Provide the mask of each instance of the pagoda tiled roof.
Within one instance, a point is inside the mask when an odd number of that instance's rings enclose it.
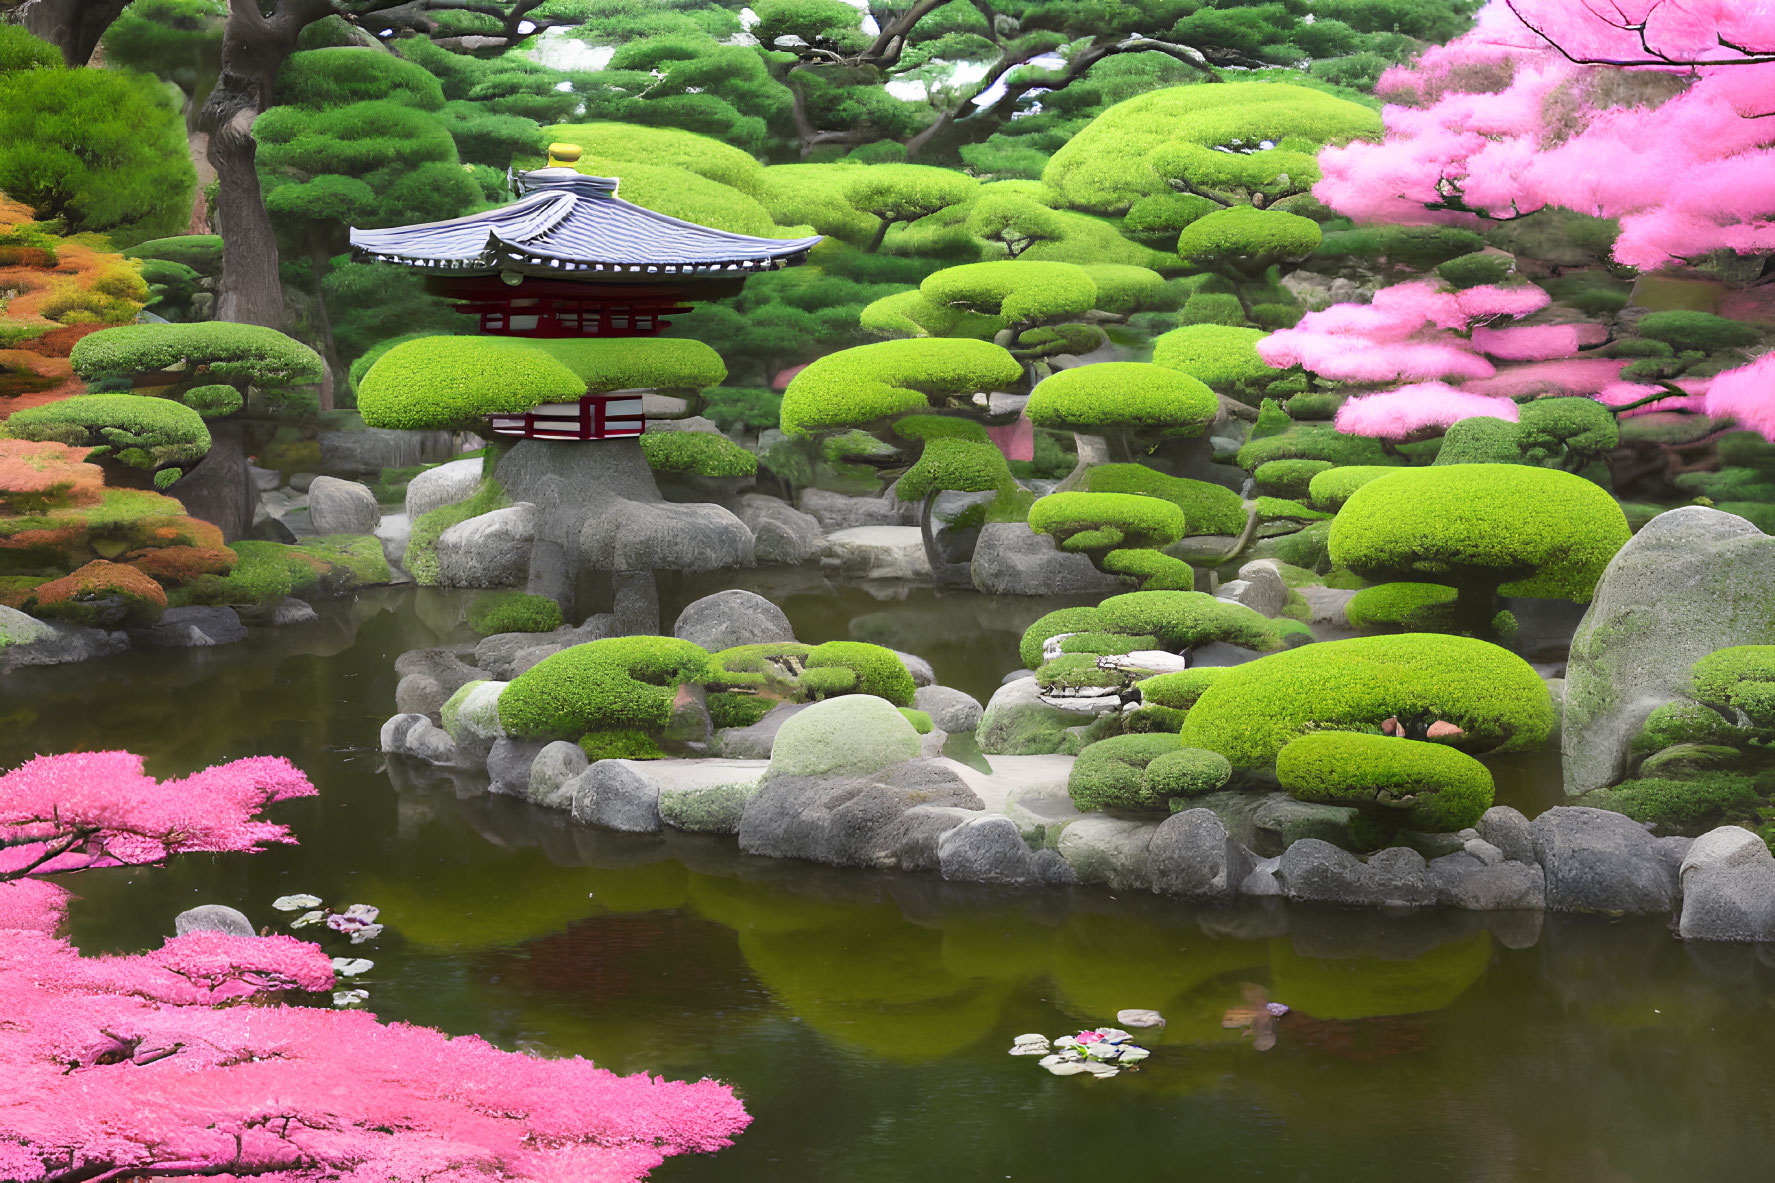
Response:
[[[821,238],[771,239],[716,229],[642,208],[617,196],[617,180],[583,175],[566,168],[546,168],[516,175],[521,197],[512,204],[450,220],[382,229],[350,231],[350,244],[360,259],[399,264],[431,273],[471,275],[507,271],[591,279],[622,279],[666,275],[738,275],[800,263]]]

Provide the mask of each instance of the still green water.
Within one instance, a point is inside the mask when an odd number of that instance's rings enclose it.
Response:
[[[179,910],[204,901],[230,904],[268,925],[275,896],[296,892],[381,906],[387,927],[362,983],[380,1016],[481,1034],[504,1047],[583,1054],[616,1071],[727,1079],[757,1120],[730,1151],[667,1163],[656,1179],[709,1181],[1179,1179],[1585,1181],[1765,1178],[1775,1111],[1772,969],[1747,948],[1683,947],[1659,922],[1350,914],[1291,909],[1198,914],[1169,901],[1089,889],[1024,893],[947,885],[931,877],[843,871],[739,856],[730,839],[619,835],[572,827],[561,816],[416,780],[375,751],[376,729],[392,710],[395,656],[453,633],[459,600],[391,590],[333,609],[326,620],[215,651],[136,652],[92,664],[17,672],[0,685],[0,767],[40,752],[119,747],[140,751],[163,778],[249,753],[286,754],[311,774],[321,796],[276,808],[301,843],[254,856],[184,857],[163,868],[82,875],[72,934],[88,952],[153,946]],[[1015,662],[1015,636],[1043,607],[921,592],[900,602],[772,588],[806,640],[853,634],[927,655],[943,680],[984,695]],[[1054,1077],[1005,1051],[1020,1032],[1059,1034],[1110,1021],[1122,1007],[1157,1007],[1171,1020],[1142,1070],[1106,1080]],[[1219,1022],[1247,982],[1294,1006],[1265,1054]]]

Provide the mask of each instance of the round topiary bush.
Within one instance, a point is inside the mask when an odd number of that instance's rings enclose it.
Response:
[[[1086,490],[1093,493],[1134,494],[1163,499],[1177,506],[1184,515],[1184,536],[1215,535],[1238,535],[1246,524],[1246,513],[1242,499],[1232,490],[1210,482],[1171,476],[1135,462],[1093,466],[1086,474]]]
[[[1101,552],[1119,548],[1147,548],[1163,546],[1182,538],[1185,527],[1184,513],[1172,502],[1152,497],[1115,493],[1061,492],[1041,497],[1031,506],[1028,522],[1033,532],[1055,536],[1061,550],[1076,553]]]
[[[1398,467],[1378,465],[1342,465],[1318,472],[1309,480],[1308,495],[1313,507],[1330,512],[1340,509],[1358,489],[1375,480],[1398,471]]]
[[[1198,435],[1219,413],[1219,401],[1206,384],[1182,372],[1149,363],[1131,362],[1105,362],[1065,369],[1037,384],[1026,407],[1027,417],[1038,426],[1096,434],[1113,430],[1171,435]]]
[[[1455,589],[1432,583],[1385,583],[1359,590],[1346,605],[1345,614],[1351,626],[1364,631],[1392,630],[1397,631],[1434,632],[1450,631],[1456,623],[1451,608],[1457,594]]]
[[[1262,360],[1255,348],[1256,343],[1268,335],[1266,331],[1240,325],[1196,324],[1177,328],[1154,339],[1153,363],[1188,374],[1216,391],[1254,404],[1260,392],[1276,379],[1277,371]]]
[[[682,473],[714,478],[740,477],[756,474],[758,461],[753,454],[721,434],[705,431],[648,431],[640,437],[641,447],[650,467],[657,472],[677,474]]]
[[[1231,763],[1218,753],[1198,748],[1180,748],[1161,755],[1148,764],[1145,771],[1145,788],[1148,796],[1163,798],[1190,798],[1216,791],[1227,784],[1232,774]]]
[[[1166,647],[1179,651],[1218,640],[1267,652],[1283,645],[1279,629],[1285,626],[1244,605],[1223,601],[1200,591],[1138,591],[1107,598],[1097,608],[1101,630],[1157,637]]]
[[[1262,494],[1279,498],[1299,499],[1308,496],[1310,484],[1314,477],[1335,468],[1330,461],[1303,459],[1287,459],[1266,462],[1253,473],[1258,489]]]
[[[1186,712],[1228,667],[1198,667],[1156,676],[1140,681],[1137,686],[1145,703]]]
[[[1022,379],[1022,368],[1007,350],[988,341],[937,338],[883,341],[839,351],[813,361],[789,382],[780,409],[780,427],[788,436],[811,436],[914,412],[927,412],[952,400],[970,399],[975,392],[1014,388]]]
[[[1309,731],[1336,729],[1376,729],[1390,716],[1409,724],[1444,721],[1462,729],[1451,745],[1472,753],[1535,751],[1547,742],[1556,718],[1548,686],[1524,659],[1484,640],[1435,634],[1413,633],[1318,643],[1264,657],[1223,671],[1191,707],[1181,729],[1183,745],[1218,750],[1240,769],[1269,765],[1286,744]]]
[[[538,633],[549,632],[561,626],[562,616],[558,603],[549,597],[513,591],[500,591],[479,594],[471,601],[468,611],[468,622],[474,630],[484,636],[513,632]]]
[[[547,657],[511,681],[499,698],[499,719],[507,734],[517,738],[577,740],[588,732],[618,730],[657,730],[667,723],[677,687],[688,682],[702,683],[712,675],[708,653],[696,644],[670,637],[635,636],[606,639],[577,645]]]
[[[1255,276],[1275,264],[1307,258],[1321,243],[1322,233],[1317,223],[1307,218],[1277,210],[1264,210],[1249,206],[1236,206],[1210,214],[1191,223],[1180,234],[1177,246],[1179,256],[1196,267]]]
[[[92,447],[89,459],[110,458],[129,467],[150,472],[161,469],[187,468],[201,460],[211,447],[211,434],[197,410],[170,399],[126,394],[86,394],[16,411],[0,425],[0,433],[12,439],[58,442]]]
[[[1164,808],[1167,797],[1149,791],[1145,775],[1148,765],[1165,754],[1177,751],[1179,744],[1177,736],[1170,734],[1138,734],[1112,737],[1089,745],[1080,753],[1069,774],[1068,792],[1075,805],[1081,810]]]
[[[1452,832],[1474,825],[1493,802],[1494,782],[1488,768],[1467,754],[1441,744],[1352,732],[1320,731],[1291,740],[1276,755],[1276,776],[1282,787],[1298,800],[1359,808],[1397,823],[1401,828],[1429,832]]]
[[[1775,645],[1742,645],[1720,649],[1695,662],[1691,668],[1692,692],[1700,702],[1726,711],[1740,713],[1755,726],[1775,726]]]
[[[903,707],[911,706],[916,688],[913,677],[899,657],[891,649],[863,642],[833,641],[816,646],[807,654],[802,682],[803,687],[816,688],[822,698],[836,693],[872,695]]]
[[[586,393],[586,384],[568,366],[528,341],[493,337],[430,337],[404,342],[387,351],[366,373],[358,389],[359,408],[366,424],[373,427],[401,429],[472,428],[491,413],[522,413],[542,403],[574,402]]]
[[[1040,617],[1026,629],[1020,641],[1019,655],[1026,669],[1036,669],[1044,662],[1043,647],[1046,641],[1060,634],[1098,631],[1099,620],[1096,607],[1083,606],[1054,610]]]

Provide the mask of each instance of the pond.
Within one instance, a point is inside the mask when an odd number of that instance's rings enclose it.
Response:
[[[334,607],[324,621],[216,650],[134,652],[102,662],[16,672],[0,699],[0,766],[39,752],[115,746],[142,752],[160,777],[259,752],[286,755],[311,774],[321,795],[276,808],[301,843],[254,856],[185,856],[163,869],[95,872],[79,877],[71,933],[86,952],[152,947],[178,911],[204,901],[238,906],[261,925],[279,921],[270,901],[294,891],[380,906],[387,926],[362,983],[380,1016],[481,1034],[503,1047],[585,1055],[614,1070],[732,1081],[756,1121],[728,1152],[672,1160],[654,1174],[660,1180],[1160,1178],[1645,1180],[1761,1177],[1775,1123],[1770,967],[1748,948],[1679,944],[1659,921],[1341,913],[1298,908],[1196,913],[1171,901],[1086,889],[1019,892],[741,857],[730,839],[593,832],[521,803],[424,786],[376,752],[376,729],[393,708],[393,659],[452,624],[450,597],[389,589]],[[870,639],[926,652],[945,681],[983,696],[1015,662],[1016,620],[1046,608],[919,592],[901,601],[770,589],[811,641],[868,630]],[[1006,1051],[1021,1032],[1057,1035],[1104,1023],[1125,1007],[1156,1007],[1170,1020],[1141,1070],[1105,1080],[1054,1077]],[[1220,1020],[1251,984],[1293,1007],[1269,1052]],[[959,619],[974,642],[942,642],[939,621]]]

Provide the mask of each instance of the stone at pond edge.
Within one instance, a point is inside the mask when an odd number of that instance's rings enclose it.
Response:
[[[437,539],[436,550],[440,585],[446,587],[475,588],[523,587],[526,582],[537,525],[536,508],[528,503],[521,503],[471,518],[446,528]]]
[[[642,833],[657,833],[662,827],[659,805],[659,786],[634,760],[608,759],[595,762],[572,782],[572,815],[575,821],[620,831]]]
[[[248,918],[238,910],[224,905],[204,904],[179,913],[175,919],[175,935],[182,936],[197,932],[210,932],[241,936],[255,936],[256,932]]]
[[[1622,814],[1588,807],[1561,806],[1542,813],[1530,823],[1534,855],[1546,874],[1546,907],[1553,911],[1646,914],[1669,913],[1677,901],[1678,868],[1688,840],[1656,840],[1644,827]]]
[[[1476,827],[1480,838],[1499,850],[1505,859],[1518,862],[1535,862],[1536,858],[1528,819],[1518,811],[1508,806],[1493,806],[1483,814]]]
[[[1036,534],[1023,522],[989,523],[983,526],[972,557],[971,578],[976,589],[988,595],[1107,595],[1124,589],[1118,577],[1098,571],[1085,555],[1060,552],[1051,537]]]
[[[1039,683],[1031,676],[1002,685],[992,696],[985,708],[976,733],[977,743],[983,753],[990,755],[1035,755],[1061,753],[1070,754],[1076,742],[1066,729],[1090,721],[1093,715],[1086,711],[1075,711],[1053,706],[1041,699]],[[1105,712],[1120,705],[1112,698],[1099,704],[1098,709]]]
[[[1229,903],[1256,862],[1248,850],[1230,838],[1226,827],[1212,810],[1193,808],[1172,815],[1158,826],[1147,849],[1153,892],[1204,902]]]
[[[317,476],[308,490],[310,519],[317,533],[324,536],[337,534],[366,535],[372,533],[380,520],[380,510],[372,491],[363,484],[327,476]]]
[[[412,521],[434,509],[464,501],[475,492],[483,478],[483,460],[479,457],[449,462],[417,474],[407,485],[405,495],[405,510]]]
[[[755,559],[760,564],[777,564],[798,565],[818,556],[827,548],[819,520],[776,498],[761,494],[746,494],[739,499],[738,517],[753,533]]]
[[[930,716],[935,727],[941,731],[951,733],[972,733],[978,725],[984,709],[976,699],[960,690],[944,686],[927,685],[916,688],[913,706]]]
[[[1162,1028],[1167,1024],[1161,1012],[1149,1009],[1125,1009],[1117,1012],[1115,1021],[1125,1026],[1139,1029]]]
[[[1114,889],[1145,889],[1151,886],[1149,847],[1159,827],[1155,824],[1089,814],[1067,827],[1060,836],[1058,849],[1081,883],[1103,883]]]
[[[1409,848],[1395,847],[1376,852],[1365,863],[1343,849],[1315,839],[1301,839],[1282,853],[1275,875],[1283,893],[1289,900],[1359,906],[1426,906],[1436,903],[1436,892],[1422,856]]]
[[[1474,853],[1464,850],[1433,859],[1427,866],[1437,901],[1442,906],[1475,911],[1539,910],[1545,906],[1545,877],[1541,868],[1533,863],[1504,861],[1501,856],[1489,863]],[[1481,846],[1497,854],[1496,849],[1476,839],[1471,845]]]
[[[232,607],[185,606],[166,609],[156,623],[146,628],[130,631],[130,638],[135,644],[153,647],[208,647],[239,642],[247,638],[247,630]]]
[[[946,760],[914,759],[862,774],[817,772],[807,775],[785,775],[778,770],[784,742],[782,738],[758,792],[746,802],[737,834],[742,852],[780,858],[802,858],[836,865],[911,870],[938,870],[940,836],[957,824],[955,810],[982,810],[980,799]]]
[[[764,715],[758,722],[743,728],[724,728],[717,731],[713,739],[714,749],[722,756],[739,759],[769,759],[778,733],[785,722],[806,709],[809,704],[780,703]]]
[[[1075,882],[1074,874],[1066,862],[1054,851],[1031,851],[1011,818],[995,814],[971,818],[940,835],[937,846],[940,872],[945,880],[1013,885],[1055,884]]]
[[[876,696],[851,694],[822,700],[793,715],[781,724],[771,750],[770,776],[841,776],[866,774],[919,756],[920,739],[912,725],[892,704]]]
[[[754,592],[738,589],[730,589],[699,598],[684,608],[673,626],[673,636],[699,645],[712,653],[736,646],[791,641],[795,640],[792,626],[780,607]]]
[[[493,743],[487,755],[487,771],[489,779],[489,792],[523,798],[528,796],[531,769],[535,761],[547,744],[541,741],[525,740],[502,736]]]
[[[1678,932],[1686,940],[1775,942],[1775,860],[1762,838],[1739,826],[1722,826],[1699,837],[1689,848],[1679,867],[1682,901]]]
[[[589,761],[583,749],[577,744],[564,741],[556,741],[548,744],[538,753],[529,770],[526,797],[533,804],[547,808],[569,810],[573,803],[572,781],[589,768]]]

